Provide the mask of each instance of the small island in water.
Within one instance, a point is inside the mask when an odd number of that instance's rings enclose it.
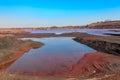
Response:
[[[1,28],[0,31],[0,80],[119,80],[120,78],[120,22],[119,20],[117,21],[109,21],[93,23],[88,25],[82,26],[72,26],[56,27],[24,28]]]

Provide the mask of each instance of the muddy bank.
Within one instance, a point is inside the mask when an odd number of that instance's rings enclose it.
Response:
[[[1,40],[3,41],[3,45],[2,43],[0,46],[1,46],[3,47],[0,47],[1,49],[0,55],[1,53],[2,55],[0,57],[1,57],[0,62],[0,70],[4,70],[6,68],[13,62],[20,57],[26,52],[33,48],[37,48],[42,46],[43,44],[42,43],[34,42],[29,40],[25,41],[14,39],[16,40],[12,39],[6,38]],[[7,47],[6,44],[5,44],[4,45],[4,40],[5,41],[8,41],[8,45],[9,44]],[[12,42],[16,43],[14,44],[16,45],[12,45]],[[11,52],[12,50],[12,54]],[[5,43],[7,43],[7,42],[6,42]]]
[[[76,76],[77,78],[77,76],[88,77],[99,77],[103,76],[107,74],[110,74],[118,72],[119,69],[120,71],[120,57],[118,56],[108,54],[100,52],[96,52],[98,53],[89,53],[85,55],[84,56],[84,57],[80,59],[77,63],[78,64],[73,65],[73,69],[72,67],[70,74],[71,72],[72,76]]]
[[[71,33],[64,33],[60,34],[50,33],[14,33],[10,34],[17,38],[39,38],[52,37],[72,37],[85,36],[87,35],[87,33],[73,32]]]
[[[15,74],[28,75],[35,76],[50,77],[54,77],[59,78],[57,77],[73,78],[81,78],[85,79],[90,78],[94,78],[94,77],[98,78],[102,77],[101,78],[107,75],[110,75],[118,73],[120,70],[120,56],[118,56],[114,55],[101,52],[97,52],[95,53],[89,53],[85,55],[76,63],[71,66],[73,67],[67,67],[67,71],[65,68],[65,71],[58,73],[60,72],[54,72],[54,71],[47,74],[46,72],[46,74],[38,73],[33,73],[27,74],[23,72],[24,73],[17,73]],[[46,67],[48,67],[47,65]]]
[[[100,36],[102,37],[98,36],[87,36],[85,37],[80,37],[74,38],[74,40],[80,42],[89,46],[99,51],[106,52],[106,53],[115,54],[119,55],[120,53],[120,37],[118,36]]]
[[[85,77],[83,78],[92,77],[98,77],[105,76],[107,74],[113,74],[117,73],[120,69],[119,70],[120,66],[120,57],[118,56],[108,54],[99,52],[97,53],[89,53],[84,56],[82,56],[84,57],[77,62],[78,63],[73,64],[73,66],[66,71],[62,73],[58,73],[52,72],[49,74],[45,75],[41,74],[33,73],[35,75],[45,76],[49,77],[47,76],[62,77]],[[19,48],[15,48],[16,51],[17,49],[17,54],[16,54],[9,58],[9,61],[6,61],[4,65],[7,64],[7,65],[12,62],[19,58],[21,55],[32,48],[36,48],[39,46],[33,46],[36,44],[26,43],[25,45],[21,45]],[[78,37],[89,41],[87,42],[91,42],[88,40],[99,40],[103,41],[102,40],[110,43],[115,43],[119,44],[119,36],[118,38],[112,37],[100,37],[88,35],[83,34],[85,35],[81,35],[81,37]],[[97,46],[95,47],[99,47],[99,44],[98,46],[96,41],[95,43]],[[24,73],[20,73],[23,75],[24,75]],[[100,46],[103,46],[103,42],[102,45]],[[110,46],[115,45],[113,44]],[[2,67],[4,68],[7,66]],[[91,44],[93,44],[92,42]],[[116,54],[115,52],[114,54]]]
[[[59,79],[62,77],[63,78],[67,78],[64,80],[70,80],[68,79],[73,80],[102,80],[100,79],[105,80],[107,79],[108,80],[111,78],[115,78],[110,80],[116,80],[116,77],[115,76],[118,76],[118,77],[117,77],[118,79],[119,80],[119,76],[118,75],[120,74],[116,75],[115,74],[119,73],[120,69],[120,57],[118,56],[113,55],[100,52],[96,52],[98,53],[89,53],[83,56],[84,57],[80,59],[77,63],[73,64],[73,65],[68,71],[60,73],[54,73],[54,72],[50,74],[46,75],[42,75],[42,77],[46,78],[49,77],[47,78],[51,77],[55,77],[54,78],[62,80],[63,79]],[[21,76],[23,77],[23,78],[19,80],[22,80],[25,76],[27,76],[26,80],[27,79],[31,78],[30,77],[32,78],[36,76],[32,76],[32,75],[28,77],[27,75],[21,74],[23,75],[18,75],[10,74],[15,76],[13,77],[16,79]],[[40,74],[39,76],[42,80],[44,78],[41,78]],[[33,74],[37,76],[39,75],[37,74]],[[12,78],[8,76],[7,78]],[[38,79],[40,78],[36,79],[36,80],[40,80]],[[48,78],[47,80],[49,80]]]
[[[89,53],[85,55],[75,64],[67,71],[60,73],[52,73],[51,72],[52,76],[56,77],[63,77],[76,78],[80,78],[87,79],[92,78],[96,77],[94,78],[98,78],[102,77],[101,78],[105,76],[105,75],[109,75],[118,73],[120,70],[120,56],[117,56],[108,54],[101,52],[97,52],[95,53]],[[50,74],[46,75],[43,76],[51,76]]]
[[[120,37],[118,36],[93,36],[87,35],[89,36],[84,36],[82,37],[80,36],[76,38],[74,38],[75,41],[85,44],[101,52],[105,52],[104,54],[102,53],[92,54],[88,54],[83,57],[78,63],[75,67],[77,67],[74,69],[73,67],[73,71],[74,73],[78,71],[81,73],[77,73],[77,74],[81,74],[82,73],[83,76],[91,76],[95,77],[89,80],[119,80],[120,76],[119,77],[120,71],[120,55],[119,57],[120,53]],[[82,69],[82,72],[81,70],[79,71],[80,68],[77,68],[79,65]],[[82,64],[84,65],[81,65]]]

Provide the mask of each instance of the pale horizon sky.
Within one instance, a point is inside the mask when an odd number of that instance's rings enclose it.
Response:
[[[42,27],[59,26],[69,26],[86,25],[95,22],[99,21],[112,20],[120,20],[120,1],[118,0],[111,0],[107,1],[103,0],[83,0],[85,1],[77,0],[18,0],[20,1],[14,0],[1,0],[0,3],[0,28],[4,28],[27,27]]]

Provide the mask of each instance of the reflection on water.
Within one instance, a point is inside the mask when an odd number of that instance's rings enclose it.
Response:
[[[20,58],[11,65],[6,71],[13,73],[17,73],[32,74],[46,74],[57,73],[66,71],[71,68],[73,64],[77,63],[80,58],[85,54],[89,52],[95,52],[97,51],[83,44],[78,43],[73,40],[71,39],[73,38],[66,38],[60,37],[62,38],[41,38],[43,39],[35,38],[30,38],[35,41],[42,42],[45,44],[43,47],[37,49],[33,49],[26,53]]]

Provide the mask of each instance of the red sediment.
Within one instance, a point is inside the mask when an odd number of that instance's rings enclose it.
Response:
[[[25,44],[24,46],[17,48],[15,48],[16,52],[13,56],[11,56],[6,60],[0,63],[0,69],[4,69],[5,68],[13,62],[19,58],[26,52],[33,48],[38,48],[36,46],[29,44]]]
[[[77,76],[84,77],[93,75],[98,73],[105,72],[107,71],[105,70],[110,70],[113,65],[114,63],[115,65],[114,59],[118,58],[118,56],[116,56],[112,55],[99,52],[95,53],[89,53],[87,54],[82,58],[80,60],[77,64],[73,65],[73,67],[70,73],[72,77],[73,76]]]
[[[112,55],[105,53],[99,52],[95,52],[97,53],[89,53],[83,56],[84,57],[80,59],[77,63],[73,65],[71,70],[66,72],[64,72],[60,74],[56,74],[56,76],[72,77],[88,77],[96,75],[96,74],[99,75],[99,73],[105,75],[103,74],[107,74],[109,70],[109,72],[111,72],[115,70],[116,68],[120,66],[119,64],[120,62],[120,57],[118,56]]]
[[[20,74],[25,74],[39,76],[47,76],[62,77],[88,77],[101,73],[105,73],[106,75],[107,71],[112,71],[114,65],[118,65],[119,62],[120,64],[119,56],[112,55],[105,53],[99,52],[95,52],[97,53],[89,53],[85,55],[75,64],[73,64],[72,68],[66,70],[60,73],[59,73],[54,72],[49,74],[45,73],[47,74],[42,73],[44,74],[40,73],[23,73],[25,72],[21,73],[17,73]],[[32,48],[32,47],[28,45],[26,46],[25,46],[20,49],[19,48],[18,54],[16,54],[7,62],[5,63],[8,63],[14,61],[19,58],[22,54]],[[116,61],[117,59],[117,63]]]
[[[115,65],[119,65],[117,64],[120,63],[119,56],[112,55],[105,53],[99,52],[95,52],[97,53],[89,53],[85,55],[75,64],[73,64],[72,68],[71,68],[59,73],[60,72],[51,72],[50,74],[48,73],[43,73],[43,75],[40,71],[40,73],[26,73],[22,72],[24,73],[19,73],[19,72],[16,74],[24,74],[28,75],[41,76],[46,76],[61,77],[88,77],[93,76],[100,73],[105,73],[106,75],[107,71],[111,71],[110,72],[116,68]],[[18,57],[17,56],[19,57],[21,54],[21,52],[17,55],[14,56]],[[29,49],[27,47],[23,49],[26,51]],[[21,51],[23,50],[19,50]],[[116,61],[117,59],[117,63]],[[48,67],[47,65],[46,67]],[[114,65],[114,69],[113,67]]]

